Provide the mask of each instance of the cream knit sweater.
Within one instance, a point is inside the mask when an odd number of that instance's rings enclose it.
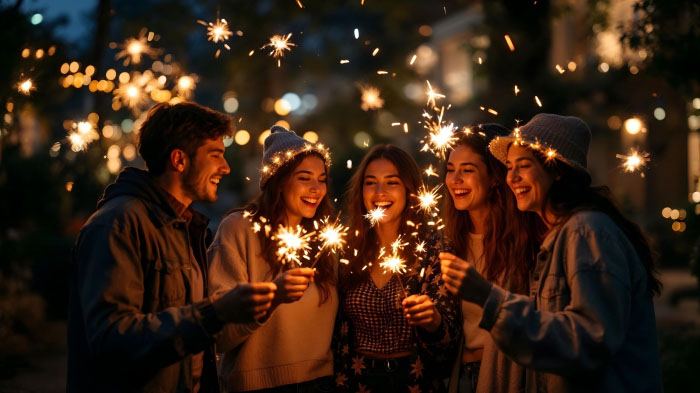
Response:
[[[238,324],[227,324],[217,344],[217,351],[224,352],[220,368],[220,380],[224,391],[244,391],[270,388],[283,385],[308,381],[333,374],[333,359],[330,346],[338,301],[336,289],[332,288],[330,298],[319,307],[319,292],[316,284],[312,284],[299,301],[278,306],[264,323]],[[249,219],[238,212],[229,215],[223,219],[208,251],[209,269],[208,277],[210,294],[221,294],[241,283],[271,281],[268,265],[261,255],[261,248],[258,235],[254,233]]]

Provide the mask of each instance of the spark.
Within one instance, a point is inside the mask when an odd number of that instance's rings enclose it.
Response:
[[[514,85],[514,90],[515,96],[517,96],[520,90],[519,89],[517,85]]]
[[[304,8],[303,5],[300,0],[296,0],[297,3],[299,7],[303,9]]]
[[[429,81],[426,81],[428,86],[428,90],[426,92],[427,98],[428,96],[426,106],[432,108],[436,106],[436,97],[437,99],[441,98],[445,98],[445,95],[440,94],[433,89]]]
[[[369,220],[370,224],[372,227],[377,224],[386,217],[385,210],[381,207],[377,207],[377,208],[370,210],[366,215],[365,213],[364,217]]]
[[[422,241],[416,245],[415,251],[418,253],[422,253],[426,251],[426,245],[425,241]]]
[[[417,196],[419,203],[418,208],[428,215],[429,214],[437,210],[438,201],[441,197],[438,192],[441,187],[441,184],[429,190],[425,185],[422,186]]]
[[[435,117],[426,112],[422,115],[426,118],[423,123],[428,132],[427,141],[422,150],[423,151],[429,150],[439,158],[444,159],[446,151],[454,145],[458,138],[455,135],[456,127],[451,123],[445,123],[443,119],[445,107],[442,107],[439,114]]]
[[[377,55],[378,54],[380,49],[378,47],[374,49],[372,53],[372,55],[373,57]]]
[[[540,100],[537,96],[535,96],[535,100],[538,106],[541,107],[542,107],[542,104]]]
[[[354,35],[355,39],[359,39],[359,29],[355,28],[354,31]]]
[[[217,18],[215,22],[210,22],[208,23],[200,20],[199,23],[207,27],[207,40],[216,43],[220,41],[223,42],[229,39],[229,37],[234,34],[229,28],[226,20]]]
[[[269,43],[265,44],[260,48],[263,49],[270,46],[271,50],[269,55],[277,59],[278,67],[282,66],[281,65],[281,60],[285,55],[284,51],[290,51],[292,46],[296,46],[297,45],[289,41],[293,33],[290,33],[285,36],[281,35],[274,35],[269,39]]]
[[[71,144],[71,148],[74,152],[78,152],[84,150],[92,142],[99,139],[99,134],[95,131],[94,126],[91,122],[83,121],[82,122],[74,123],[72,130],[69,132],[68,139]]]
[[[644,169],[650,160],[649,157],[649,153],[637,151],[635,148],[632,148],[628,155],[616,154],[616,157],[623,160],[623,162],[621,165],[625,172],[631,173],[640,170]]]
[[[557,63],[555,67],[557,71],[561,74],[562,74],[566,71],[558,64]]]
[[[436,170],[432,167],[432,164],[428,165],[430,166],[423,172],[429,177],[432,176],[439,177],[439,175]]]
[[[379,89],[373,86],[365,85],[360,85],[359,87],[361,90],[361,101],[362,99],[361,109],[365,111],[380,109],[384,106],[384,100],[380,97],[380,93]]]
[[[346,243],[345,238],[347,234],[348,228],[337,221],[333,222],[329,222],[327,218],[325,220],[321,220],[322,226],[317,236],[322,240],[321,250],[329,250],[334,252],[341,248]]]
[[[146,31],[144,28],[138,36],[139,37],[126,39],[121,46],[122,50],[116,54],[115,59],[119,59],[124,58],[123,65],[127,66],[131,63],[136,64],[140,63],[142,56],[146,55],[154,59],[158,55],[160,51],[151,47],[148,43],[148,39],[145,35]]]
[[[552,148],[548,148],[545,154],[546,154],[546,160],[547,162],[551,161],[555,159],[557,155],[557,151],[556,150]]]
[[[17,88],[19,92],[25,95],[29,95],[31,91],[35,90],[36,89],[31,79],[27,78],[27,79],[21,81],[17,84]]]
[[[176,90],[179,95],[187,100],[191,95],[192,91],[195,87],[196,81],[194,77],[186,75],[182,75],[178,80]]]
[[[388,71],[384,70],[378,70],[377,73],[379,75],[384,75],[388,74]]]
[[[414,54],[411,59],[409,63],[411,65],[413,65],[417,58],[417,56],[418,55]]]
[[[487,111],[491,114],[497,116],[498,114],[499,113],[495,110],[490,108]]]
[[[349,60],[345,59],[341,59],[340,62],[340,64],[346,64],[350,62]]]
[[[513,43],[509,35],[506,34],[504,37],[509,48],[511,52],[514,52],[515,48]]]
[[[402,235],[399,235],[394,242],[391,243],[392,252],[394,253],[398,253],[399,251],[403,250],[407,244],[409,243],[401,241],[403,240],[401,236]]]
[[[302,226],[296,226],[296,230],[283,225],[280,225],[278,231],[273,235],[273,240],[276,240],[278,244],[277,255],[280,261],[289,264],[295,263],[299,266],[301,266],[300,254],[304,257],[308,257],[308,251],[310,248],[309,241],[313,233],[308,233]]]
[[[138,111],[139,107],[148,102],[148,96],[145,91],[144,86],[137,82],[120,83],[118,88],[114,90],[114,96],[113,100],[117,101],[121,101],[122,104],[133,110]]]

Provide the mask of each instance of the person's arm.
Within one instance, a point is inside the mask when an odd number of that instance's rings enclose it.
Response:
[[[587,228],[561,231],[566,244],[563,257],[567,274],[565,286],[570,290],[570,302],[562,311],[554,312],[539,310],[534,302],[526,296],[512,294],[497,286],[493,286],[485,296],[474,292],[483,291],[478,273],[466,275],[460,289],[463,294],[470,293],[470,298],[483,299],[484,312],[480,327],[489,330],[494,341],[505,354],[524,366],[565,376],[586,375],[600,371],[621,346],[628,328],[631,294],[628,262],[634,257],[626,247],[630,244],[620,231],[614,233],[606,228]]]
[[[189,354],[201,352],[221,329],[222,325],[209,298],[194,304],[178,307],[171,307],[154,314],[142,312],[144,292],[144,258],[139,247],[145,240],[140,234],[139,218],[126,217],[115,221],[110,225],[93,224],[82,231],[76,244],[75,255],[77,263],[76,282],[77,294],[83,313],[86,337],[93,361],[102,361],[139,371],[157,369],[175,363]]]

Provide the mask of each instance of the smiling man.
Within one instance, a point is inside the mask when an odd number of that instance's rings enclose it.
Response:
[[[193,201],[215,202],[220,179],[231,171],[225,159],[223,138],[233,132],[227,116],[195,104],[182,103],[177,105],[159,104],[152,108],[140,130],[139,151],[149,170],[127,168],[106,188],[96,211],[81,230],[74,251],[68,333],[69,354],[67,392],[218,392],[214,343],[224,324],[249,322],[267,315],[276,287],[271,282],[240,285],[217,297],[207,297],[207,277],[206,244],[208,219],[190,207]]]

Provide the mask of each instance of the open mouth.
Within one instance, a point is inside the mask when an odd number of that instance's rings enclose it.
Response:
[[[390,208],[393,204],[393,202],[387,201],[378,201],[373,203],[376,208],[380,208],[386,210]]]
[[[307,197],[301,197],[302,202],[308,206],[316,206],[319,200],[319,198]]]
[[[218,185],[221,179],[220,177],[213,177],[215,178],[211,178],[210,181],[213,184]]]
[[[468,189],[454,189],[453,192],[456,198],[457,197],[462,197],[470,193],[471,191]]]
[[[518,199],[520,199],[524,197],[530,192],[531,188],[532,187],[517,187],[513,189],[516,197]]]

